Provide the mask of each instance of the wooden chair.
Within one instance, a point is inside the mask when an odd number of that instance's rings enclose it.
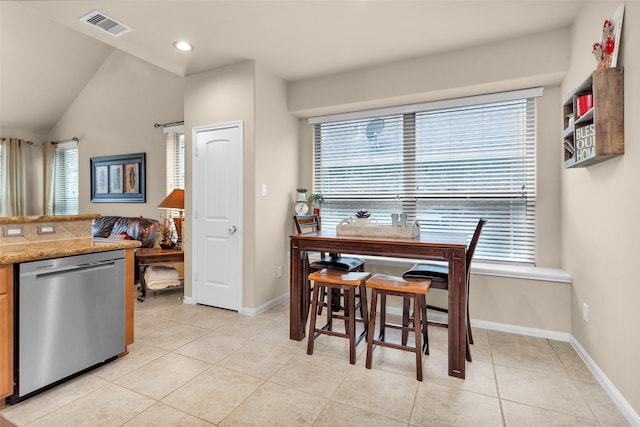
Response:
[[[328,255],[321,251],[319,261],[309,262],[308,257],[305,264],[308,264],[308,273],[312,273],[327,268],[338,271],[348,272],[357,271],[364,272],[365,259],[353,257],[344,257],[339,254],[335,253]],[[293,217],[298,234],[304,234],[321,230],[321,222],[318,215],[297,215]],[[341,292],[332,292],[332,305],[334,310],[339,309]],[[319,301],[324,301],[319,304],[318,311],[318,315],[322,314],[322,310],[326,303],[324,303],[325,295],[321,293]]]
[[[366,368],[371,370],[373,346],[376,345],[414,352],[416,356],[416,376],[418,381],[422,381],[422,353],[428,354],[428,336],[426,312],[426,295],[431,284],[431,279],[408,280],[398,277],[380,274],[376,274],[366,281],[366,287],[372,289],[366,360]],[[413,299],[415,309],[413,327],[409,327],[408,321],[401,324],[386,322],[386,295],[398,296],[406,300]],[[406,339],[400,344],[385,341],[385,327],[399,329],[404,333],[413,330],[415,337],[415,347],[406,346]],[[378,294],[381,298],[380,319],[380,333],[378,338],[374,338],[377,301]]]
[[[307,354],[312,355],[316,337],[322,334],[347,338],[350,344],[350,363],[355,365],[356,355],[356,346],[369,332],[365,282],[371,275],[365,272],[343,272],[325,269],[309,274],[309,280],[314,282],[308,340]],[[327,310],[327,323],[321,328],[316,327],[317,316],[316,312],[320,299],[320,291],[327,289],[342,291],[344,295],[344,315],[336,314],[331,310]],[[340,319],[345,321],[345,333],[333,331],[332,319]],[[357,338],[355,334],[355,321],[362,321],[364,325],[364,330]],[[357,305],[355,301],[355,292],[358,288],[360,297]],[[359,307],[362,316],[358,319],[355,314]],[[321,294],[327,295],[326,291]]]
[[[415,265],[403,274],[403,278],[408,279],[429,279],[433,282],[431,288],[436,289],[448,289],[448,278],[449,280],[448,266],[444,265],[429,263],[420,263]],[[469,309],[469,296],[470,268],[471,263],[482,229],[486,222],[484,219],[479,219],[473,235],[467,248],[466,257],[466,262],[467,312],[467,353],[467,361],[472,361],[469,344],[473,344],[473,340],[470,322]],[[448,313],[448,309],[427,304],[426,308],[432,310],[444,313]],[[406,299],[403,308],[403,317],[412,321],[408,314],[409,308]],[[430,321],[429,323],[437,326],[448,327],[448,323]],[[403,335],[403,341],[406,342],[406,336]]]

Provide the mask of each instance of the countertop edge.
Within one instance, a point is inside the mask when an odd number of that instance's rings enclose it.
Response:
[[[33,246],[22,249],[15,247],[15,245],[0,247],[0,265],[14,264],[45,259],[57,258],[90,253],[102,252],[121,249],[133,249],[141,246],[141,242],[136,240],[129,240],[115,241],[107,239],[77,239],[87,241],[89,244],[80,244],[74,239],[75,245],[70,243],[65,246],[55,247],[37,247],[35,243]],[[59,241],[58,244],[63,244],[64,241]]]

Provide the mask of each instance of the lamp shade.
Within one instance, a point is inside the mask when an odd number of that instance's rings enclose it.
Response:
[[[184,189],[175,189],[170,193],[165,198],[158,206],[159,208],[174,209],[184,209]]]

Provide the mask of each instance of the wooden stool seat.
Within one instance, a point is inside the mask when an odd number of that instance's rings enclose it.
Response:
[[[355,364],[355,347],[368,333],[368,323],[367,302],[365,281],[372,276],[366,272],[346,272],[324,269],[312,273],[308,276],[309,280],[314,282],[312,300],[311,314],[309,330],[307,354],[312,355],[315,338],[321,334],[336,336],[349,339],[350,344],[350,363]],[[327,309],[327,323],[321,328],[316,328],[317,306],[322,303],[317,300],[321,290],[330,298],[331,292],[324,292],[328,289],[337,289],[344,292],[344,315],[339,314]],[[345,321],[345,333],[332,331],[332,319],[340,319]],[[363,321],[365,330],[356,338],[355,333],[355,321]],[[360,291],[360,300],[357,306],[355,302],[355,289]],[[356,308],[360,308],[362,318],[356,318]]]
[[[416,374],[417,380],[422,381],[422,355],[423,349],[428,355],[428,342],[426,312],[426,296],[431,284],[431,279],[421,280],[406,280],[400,277],[376,274],[366,281],[366,287],[372,288],[369,326],[370,330],[367,343],[366,368],[371,370],[373,346],[377,345],[401,350],[414,352],[416,356]],[[408,327],[407,319],[403,319],[403,324],[387,323],[386,318],[386,295],[403,297],[403,301],[408,301],[411,297],[414,301],[415,318],[412,327]],[[401,345],[385,341],[385,327],[400,329],[404,334],[408,331],[413,330],[415,337],[415,347],[406,346],[404,338]],[[374,339],[377,302],[378,294],[381,299],[380,324],[380,333],[378,339]]]

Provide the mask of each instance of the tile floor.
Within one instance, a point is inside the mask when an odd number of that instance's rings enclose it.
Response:
[[[431,355],[424,359],[424,382],[415,381],[415,360],[413,354],[385,348],[376,348],[371,371],[364,368],[365,342],[358,345],[358,359],[355,366],[349,365],[346,339],[323,336],[317,340],[314,355],[306,355],[306,341],[296,342],[288,339],[288,300],[258,317],[249,317],[225,310],[182,304],[179,291],[150,294],[144,303],[136,303],[136,341],[126,356],[18,404],[0,410],[0,426],[117,426],[343,426],[621,426],[629,424],[568,343],[474,328],[473,362],[467,365],[467,380],[447,377],[447,329],[430,328]]]

